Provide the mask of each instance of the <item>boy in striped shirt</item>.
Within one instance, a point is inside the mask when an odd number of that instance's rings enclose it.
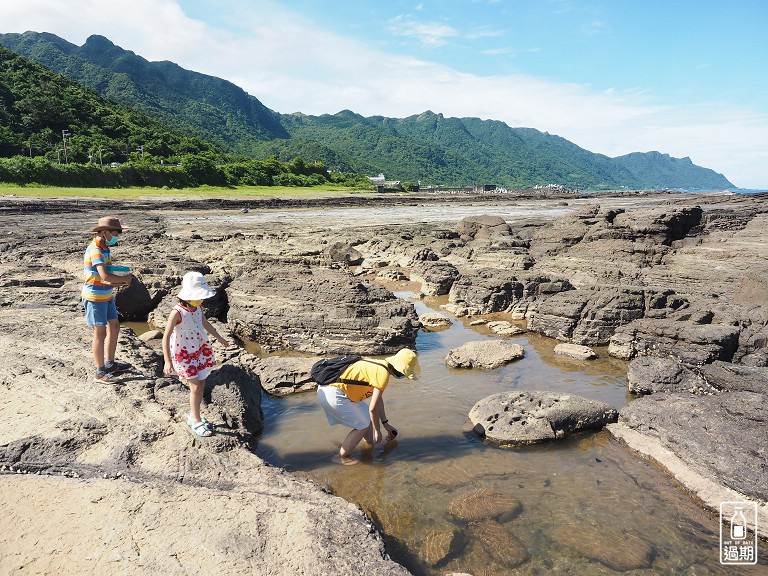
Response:
[[[131,364],[116,362],[115,356],[120,328],[113,290],[113,285],[127,285],[133,280],[131,275],[121,276],[110,272],[111,258],[110,247],[116,246],[123,229],[120,220],[114,216],[108,216],[100,219],[92,231],[97,233],[84,252],[84,282],[81,293],[87,322],[93,329],[92,353],[96,369],[95,381],[100,382],[115,382],[117,373],[129,369]]]

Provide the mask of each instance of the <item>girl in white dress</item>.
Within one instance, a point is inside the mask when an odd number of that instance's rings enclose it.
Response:
[[[212,431],[208,421],[200,417],[200,411],[206,379],[216,365],[216,361],[208,335],[210,333],[225,347],[230,347],[229,341],[221,337],[205,317],[201,307],[202,301],[215,295],[202,274],[198,272],[188,272],[183,277],[181,290],[177,296],[179,302],[170,313],[163,338],[164,374],[169,375],[175,371],[178,375],[190,388],[190,412],[186,418],[192,432],[199,436],[212,436]]]

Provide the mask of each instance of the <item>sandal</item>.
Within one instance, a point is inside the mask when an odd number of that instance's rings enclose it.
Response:
[[[98,383],[112,383],[117,382],[118,378],[116,374],[105,371],[103,372],[97,371],[97,372],[93,380]]]
[[[203,437],[208,437],[213,434],[208,425],[206,421],[202,421],[198,423],[189,423],[190,428],[195,435]]]
[[[214,428],[216,426],[215,425],[202,416],[199,420],[210,428]],[[189,426],[193,426],[195,423],[191,416],[192,415],[187,415],[186,420],[186,421]]]

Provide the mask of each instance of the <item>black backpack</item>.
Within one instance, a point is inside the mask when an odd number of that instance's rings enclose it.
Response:
[[[311,379],[321,386],[324,386],[339,382],[347,384],[370,386],[368,382],[350,379],[341,379],[340,376],[349,366],[358,361],[363,360],[362,356],[356,355],[347,355],[343,356],[323,359],[313,364],[310,373]]]

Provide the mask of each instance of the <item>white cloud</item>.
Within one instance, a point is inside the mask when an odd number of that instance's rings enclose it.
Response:
[[[446,39],[458,36],[457,30],[450,26],[445,24],[433,22],[418,22],[407,16],[398,16],[390,21],[388,29],[393,35],[416,38],[422,44],[426,46],[441,46],[446,43]]]
[[[186,16],[174,0],[137,0],[122,4],[120,13],[107,9],[104,1],[82,0],[75,4],[51,0],[27,0],[0,5],[4,32],[49,31],[80,45],[89,34],[100,34],[150,60],[172,60],[186,68],[232,80],[272,109],[286,113],[300,111],[310,114],[334,113],[346,108],[364,115],[404,117],[430,110],[452,116],[502,120],[512,127],[531,127],[567,138],[583,148],[612,156],[638,151],[658,150],[676,157],[689,156],[693,162],[721,172],[738,186],[768,188],[768,117],[725,103],[699,103],[685,108],[666,105],[648,89],[597,91],[586,85],[557,83],[525,75],[479,76],[416,58],[386,54],[371,46],[320,28],[305,17],[268,0],[227,2],[227,14],[238,21],[237,33],[217,29]],[[451,35],[451,30],[431,29],[435,43]]]

